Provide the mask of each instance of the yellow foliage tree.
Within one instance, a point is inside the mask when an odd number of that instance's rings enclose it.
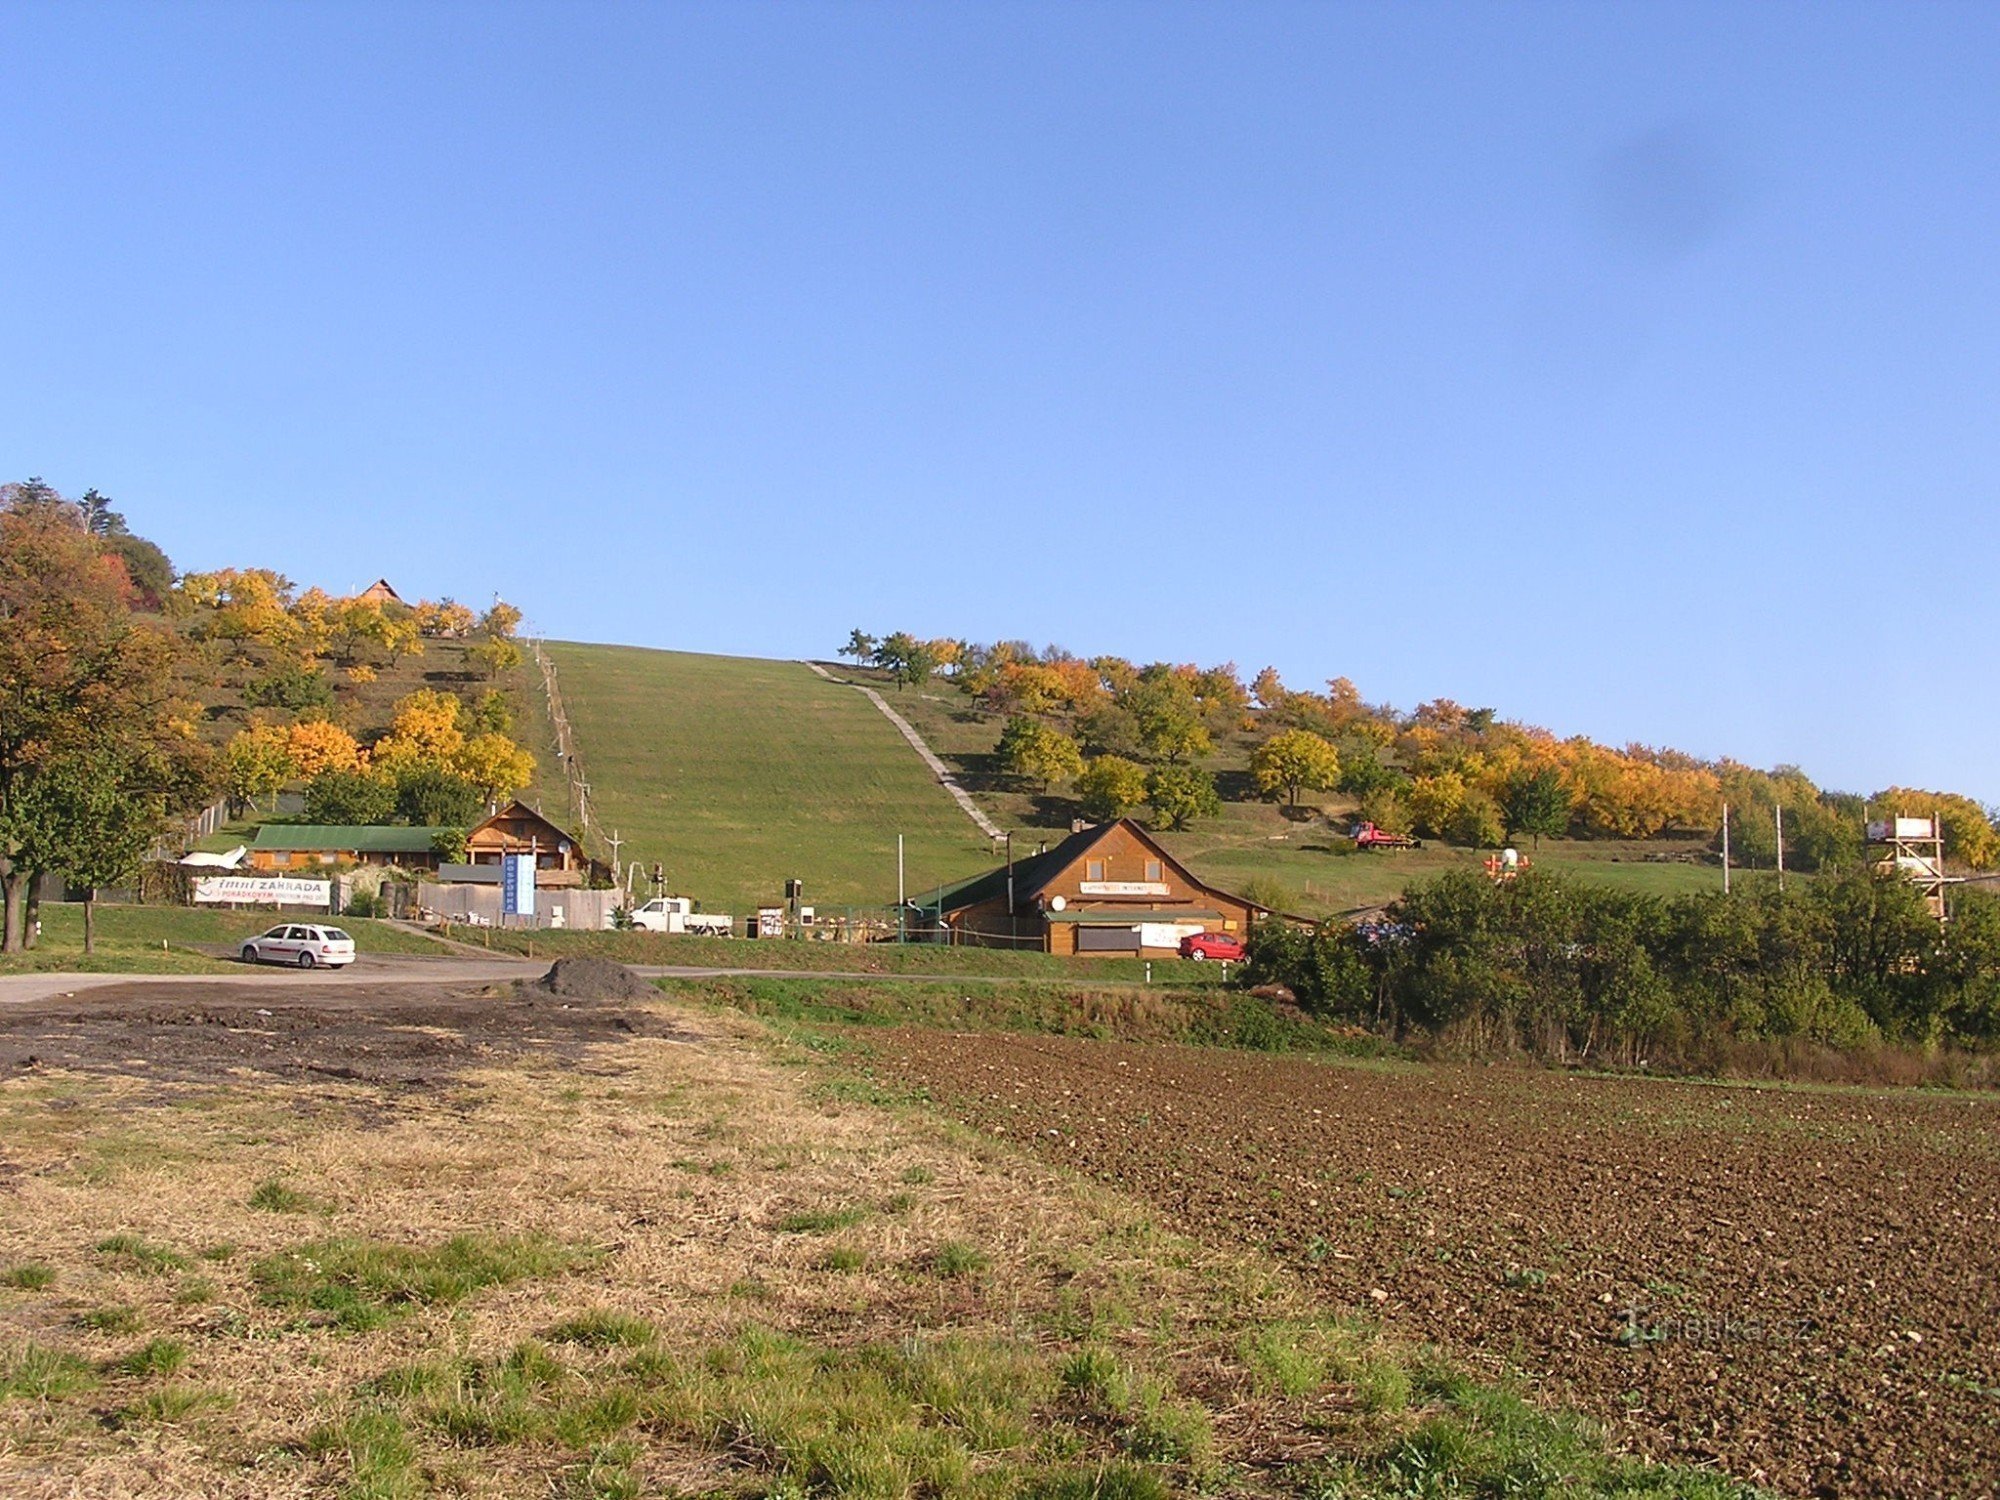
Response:
[[[390,733],[377,742],[371,753],[372,763],[394,773],[426,766],[450,770],[466,745],[461,721],[462,706],[457,696],[423,688],[397,701]]]
[[[239,804],[253,804],[258,797],[275,795],[298,771],[290,751],[288,731],[276,725],[255,723],[235,735],[225,748],[222,759],[223,787],[230,798]]]
[[[1408,794],[1409,807],[1414,821],[1419,830],[1430,837],[1447,838],[1458,823],[1468,795],[1467,784],[1457,771],[1448,770],[1429,776],[1420,776],[1413,781]]]
[[[294,724],[289,731],[287,748],[299,776],[309,779],[326,771],[357,771],[362,763],[361,747],[353,736],[336,724],[321,719]]]
[[[465,742],[454,763],[456,773],[474,784],[489,801],[499,803],[511,797],[530,782],[535,771],[535,759],[530,753],[503,734],[488,732],[476,735]]]

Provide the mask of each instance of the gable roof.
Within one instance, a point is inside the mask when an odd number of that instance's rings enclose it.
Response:
[[[1173,867],[1196,889],[1227,894],[1199,879],[1140,826],[1130,819],[1122,818],[1074,833],[1048,851],[1013,862],[1015,905],[1032,904],[1042,891],[1072,864],[1116,830],[1122,829]],[[917,903],[925,910],[951,911],[1007,895],[1008,869],[1004,866],[950,886],[930,900]]]
[[[356,597],[365,600],[392,600],[398,603],[402,603],[401,597],[388,582],[385,578],[379,578]]]
[[[250,847],[254,850],[304,852],[432,853],[434,836],[447,831],[440,828],[400,825],[321,825],[261,824]]]
[[[482,832],[503,821],[526,820],[539,823],[553,832],[561,840],[580,847],[580,841],[535,808],[516,798],[505,806],[476,823],[467,832],[468,841]]]

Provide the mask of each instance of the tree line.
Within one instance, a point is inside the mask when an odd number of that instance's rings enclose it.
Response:
[[[475,700],[427,687],[398,700],[386,730],[357,733],[341,723],[344,695],[375,679],[377,670],[443,639],[459,640],[476,670],[489,680],[520,666],[519,611],[499,603],[482,615],[446,599],[412,606],[296,588],[270,569],[232,569],[177,575],[162,549],[133,534],[107,497],[92,489],[75,502],[33,478],[0,487],[0,949],[15,952],[31,941],[37,879],[50,874],[88,890],[127,878],[181,819],[225,794],[241,807],[303,782],[308,815],[329,823],[411,822],[454,829],[475,822],[485,804],[510,796],[533,777],[534,758],[511,738],[512,716],[505,693],[491,686]],[[223,743],[215,732],[233,716],[244,726]],[[86,948],[91,942],[91,907],[86,903]]]
[[[1585,885],[1537,870],[1505,883],[1460,870],[1411,886],[1377,924],[1329,922],[1311,931],[1275,920],[1261,925],[1250,938],[1246,983],[1286,985],[1308,1011],[1396,1038],[1443,1041],[1482,1055],[1517,1051],[1565,1062],[1710,1068],[1736,1043],[1803,1041],[1845,1050],[1877,1045],[1988,1050],[2000,1045],[2000,899],[1971,887],[1954,894],[1952,920],[1940,925],[1911,883],[1894,873],[1854,867],[1780,892],[1772,881],[1727,897],[1716,891],[1664,897]]]
[[[1992,810],[1966,795],[1895,785],[1864,796],[1822,789],[1795,766],[1768,770],[1635,744],[1620,748],[1500,718],[1496,711],[1437,698],[1409,711],[1365,701],[1351,680],[1334,677],[1321,692],[1293,689],[1270,667],[1245,684],[1234,665],[1137,665],[1112,655],[1085,659],[1058,646],[920,638],[904,631],[878,637],[856,628],[841,654],[891,673],[899,687],[941,680],[1005,722],[999,753],[1004,769],[1026,786],[1067,789],[1086,813],[1101,818],[1136,810],[1164,790],[1154,814],[1175,828],[1220,809],[1206,761],[1225,739],[1246,748],[1251,785],[1264,798],[1296,805],[1312,794],[1334,794],[1382,829],[1477,848],[1546,837],[1636,840],[1671,836],[1715,846],[1725,804],[1731,809],[1732,855],[1742,865],[1769,868],[1777,859],[1775,820],[1782,809],[1787,866],[1812,872],[1859,862],[1868,819],[1899,815],[1940,817],[1948,860],[1976,870],[2000,863],[2000,835]]]

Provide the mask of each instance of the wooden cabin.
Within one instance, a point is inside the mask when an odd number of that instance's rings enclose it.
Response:
[[[547,887],[584,886],[590,870],[579,840],[523,802],[515,800],[469,830],[466,841],[466,862],[474,866],[498,865],[505,854],[534,853],[537,885]]]
[[[385,605],[390,604],[401,605],[405,603],[385,578],[379,578],[372,584],[356,596],[358,601],[365,604]]]
[[[1164,957],[1177,955],[1181,938],[1207,929],[1243,937],[1267,909],[1201,882],[1135,822],[1122,819],[1080,831],[1047,851],[999,868],[948,888],[918,909],[917,931],[922,938],[953,944],[1037,950],[1058,954]]]

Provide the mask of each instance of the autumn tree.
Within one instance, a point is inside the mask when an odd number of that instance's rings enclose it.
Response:
[[[1081,753],[1071,737],[1033,718],[1019,715],[1006,723],[999,745],[999,755],[1003,765],[1011,775],[1047,788],[1055,783],[1072,778],[1084,768]]]
[[[523,618],[522,611],[510,604],[498,600],[479,618],[478,630],[490,640],[512,640]]]
[[[453,761],[453,769],[474,786],[486,801],[496,804],[506,801],[528,784],[535,773],[535,759],[528,751],[500,733],[488,731],[469,738]]]
[[[308,779],[328,770],[358,770],[362,760],[361,749],[355,738],[340,726],[324,720],[306,720],[291,726],[286,737],[286,746],[297,775]]]
[[[207,769],[183,696],[192,658],[180,637],[157,621],[133,615],[129,575],[88,530],[80,512],[52,493],[13,487],[0,501],[0,898],[5,898],[0,949],[17,952],[26,942],[31,888],[36,876],[62,868],[66,820],[75,809],[62,789],[85,763],[100,780],[163,814],[198,800]]]
[[[238,732],[229,742],[222,753],[220,769],[223,792],[237,806],[254,806],[260,797],[274,797],[299,771],[288,732],[275,725],[256,723]]]
[[[518,644],[511,639],[503,637],[489,637],[468,646],[466,656],[488,680],[519,668],[523,660],[523,654]]]
[[[1329,790],[1338,784],[1341,768],[1337,749],[1323,737],[1306,730],[1287,730],[1262,743],[1252,754],[1250,765],[1253,780],[1264,796],[1286,793],[1290,805],[1296,807],[1302,790]]]
[[[399,775],[404,766],[425,764],[449,768],[465,745],[461,702],[455,695],[428,688],[418,690],[396,701],[390,732],[371,751],[372,762],[392,775]]]
[[[1197,818],[1218,816],[1221,811],[1221,803],[1212,775],[1197,767],[1170,763],[1154,767],[1147,777],[1147,801],[1167,829],[1184,829]]]
[[[1145,768],[1134,761],[1115,755],[1100,755],[1090,759],[1076,777],[1074,790],[1085,812],[1096,820],[1107,821],[1125,816],[1146,803],[1148,787]]]

